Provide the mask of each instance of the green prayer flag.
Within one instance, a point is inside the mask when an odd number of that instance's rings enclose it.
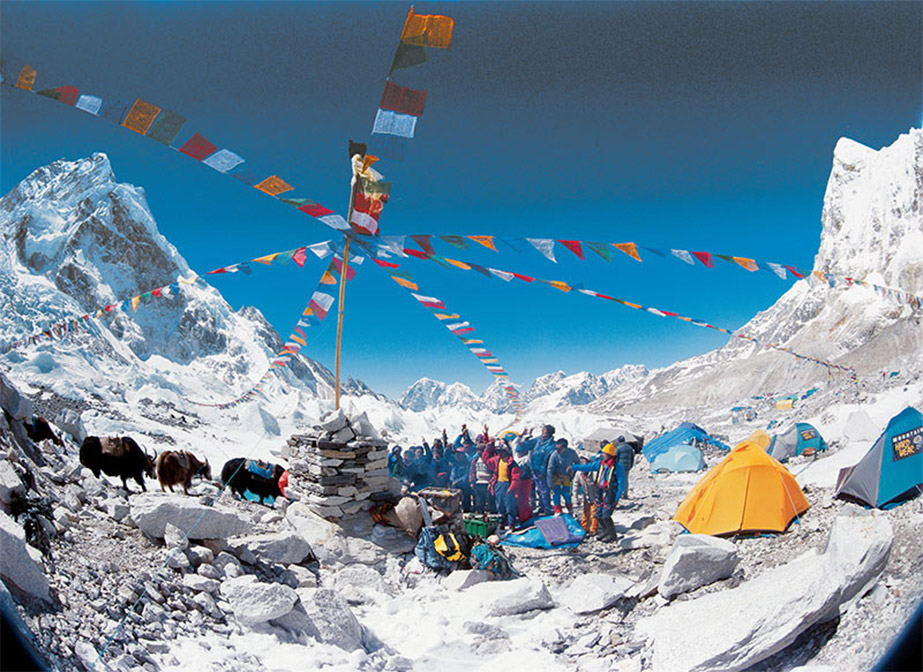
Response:
[[[445,235],[443,236],[439,236],[440,239],[449,244],[459,249],[467,249],[467,242],[463,236],[453,236]]]
[[[316,202],[307,198],[303,198],[297,197],[295,198],[280,198],[279,200],[287,204],[297,208],[301,207],[305,205],[316,205]]]
[[[163,110],[146,134],[149,137],[156,141],[169,146],[179,133],[186,121],[185,117],[179,114],[169,110]]]
[[[426,62],[428,58],[426,47],[406,44],[402,42],[398,45],[391,67],[390,72],[415,66]]]
[[[582,243],[607,261],[610,261],[613,257],[613,252],[611,247],[607,243],[591,242],[587,241]]]
[[[59,100],[61,94],[54,88],[49,88],[51,89],[46,89],[35,92],[39,95],[51,98],[55,100]]]

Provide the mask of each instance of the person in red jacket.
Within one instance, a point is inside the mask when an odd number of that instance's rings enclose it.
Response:
[[[516,460],[511,469],[511,482],[507,495],[508,499],[507,510],[516,514],[515,521],[510,523],[511,527],[515,527],[530,520],[533,516],[531,504],[531,495],[533,483],[533,476],[528,457],[528,449],[522,445],[516,447]]]

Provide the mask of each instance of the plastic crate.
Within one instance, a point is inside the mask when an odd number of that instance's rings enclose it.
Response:
[[[465,527],[467,532],[472,535],[476,535],[485,539],[496,531],[499,521],[499,516],[483,516],[481,517],[471,517],[465,519]]]

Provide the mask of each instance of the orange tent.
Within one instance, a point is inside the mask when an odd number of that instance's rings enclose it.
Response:
[[[810,506],[794,478],[783,465],[765,452],[770,438],[763,432],[758,432],[736,446],[727,457],[709,471],[693,488],[680,505],[673,519],[681,523],[689,532],[716,535],[769,531],[782,532],[795,517],[807,510]]]

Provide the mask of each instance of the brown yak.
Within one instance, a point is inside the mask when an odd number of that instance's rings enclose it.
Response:
[[[160,483],[163,492],[166,485],[173,493],[173,486],[181,483],[183,485],[184,493],[188,495],[188,488],[191,484],[192,478],[197,475],[209,480],[212,478],[209,464],[207,459],[204,463],[200,461],[189,451],[176,451],[168,450],[162,452],[156,459],[156,470],[157,478]]]

